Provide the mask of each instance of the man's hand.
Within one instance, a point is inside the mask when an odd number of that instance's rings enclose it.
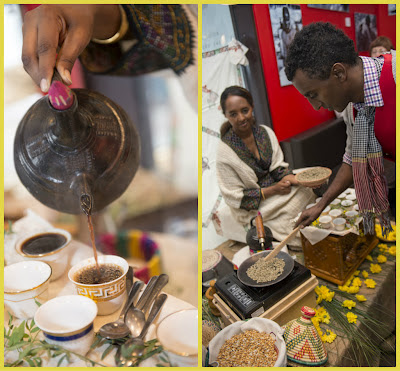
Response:
[[[22,61],[24,68],[44,93],[48,91],[55,66],[66,84],[71,85],[71,71],[75,62],[92,38],[106,39],[114,35],[119,29],[121,17],[118,5],[42,5],[31,11],[27,12],[24,18],[23,31]]]
[[[322,212],[323,208],[321,208],[318,204],[308,209],[304,210],[298,219],[295,225],[295,227],[301,225],[304,227],[309,225],[315,220],[319,217]]]

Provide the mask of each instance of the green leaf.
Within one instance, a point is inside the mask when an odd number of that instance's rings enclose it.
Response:
[[[25,347],[25,349],[21,350],[23,351],[19,353],[19,358],[17,359],[21,360],[26,356],[27,356],[32,348],[32,344],[29,344],[29,345]]]
[[[16,343],[21,341],[24,335],[25,325],[25,321],[23,321],[12,333],[10,337],[10,344],[11,346]]]
[[[25,360],[29,365],[31,367],[36,367],[36,366],[33,360],[29,358],[25,359]]]
[[[103,353],[101,357],[101,361],[102,360],[111,352],[114,347],[114,345],[110,344]]]
[[[96,336],[94,341],[91,346],[91,350],[92,349],[96,348],[99,344],[103,342],[104,338],[100,337],[101,336]]]
[[[37,301],[35,297],[34,300],[37,306],[40,307],[42,304],[38,301]]]
[[[30,332],[33,333],[34,333],[40,330],[40,328],[36,327],[33,328],[33,330],[32,328]]]
[[[57,364],[57,367],[60,367],[64,359],[66,359],[67,355],[66,354],[60,358]]]

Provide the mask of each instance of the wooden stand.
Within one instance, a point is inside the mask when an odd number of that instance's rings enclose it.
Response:
[[[375,235],[358,236],[352,232],[344,236],[338,236],[330,235],[323,240],[313,245],[301,234],[302,245],[304,254],[304,261],[305,265],[313,274],[326,280],[340,285],[344,284],[364,260],[371,251],[379,242]]]

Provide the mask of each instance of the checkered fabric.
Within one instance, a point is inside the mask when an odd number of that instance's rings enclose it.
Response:
[[[390,221],[388,216],[389,204],[387,196],[387,186],[384,174],[382,151],[381,146],[375,136],[374,128],[375,118],[375,107],[383,106],[383,101],[379,83],[380,74],[383,66],[383,58],[375,58],[361,57],[363,62],[364,72],[364,102],[360,103],[354,104],[354,108],[358,111],[355,121],[353,132],[352,157],[353,176],[357,199],[363,220],[365,232],[370,234],[374,233],[375,219],[375,215],[379,218],[384,231],[391,231]]]

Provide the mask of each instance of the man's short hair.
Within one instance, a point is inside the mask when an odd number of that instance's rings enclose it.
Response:
[[[337,28],[329,23],[317,22],[308,25],[298,32],[289,47],[287,57],[285,63],[285,72],[289,80],[292,81],[297,70],[302,69],[311,78],[317,78],[323,80],[328,79],[330,75],[332,66],[336,63],[342,63],[350,65],[355,65],[358,60],[358,55],[355,50],[354,43],[342,30]]]

